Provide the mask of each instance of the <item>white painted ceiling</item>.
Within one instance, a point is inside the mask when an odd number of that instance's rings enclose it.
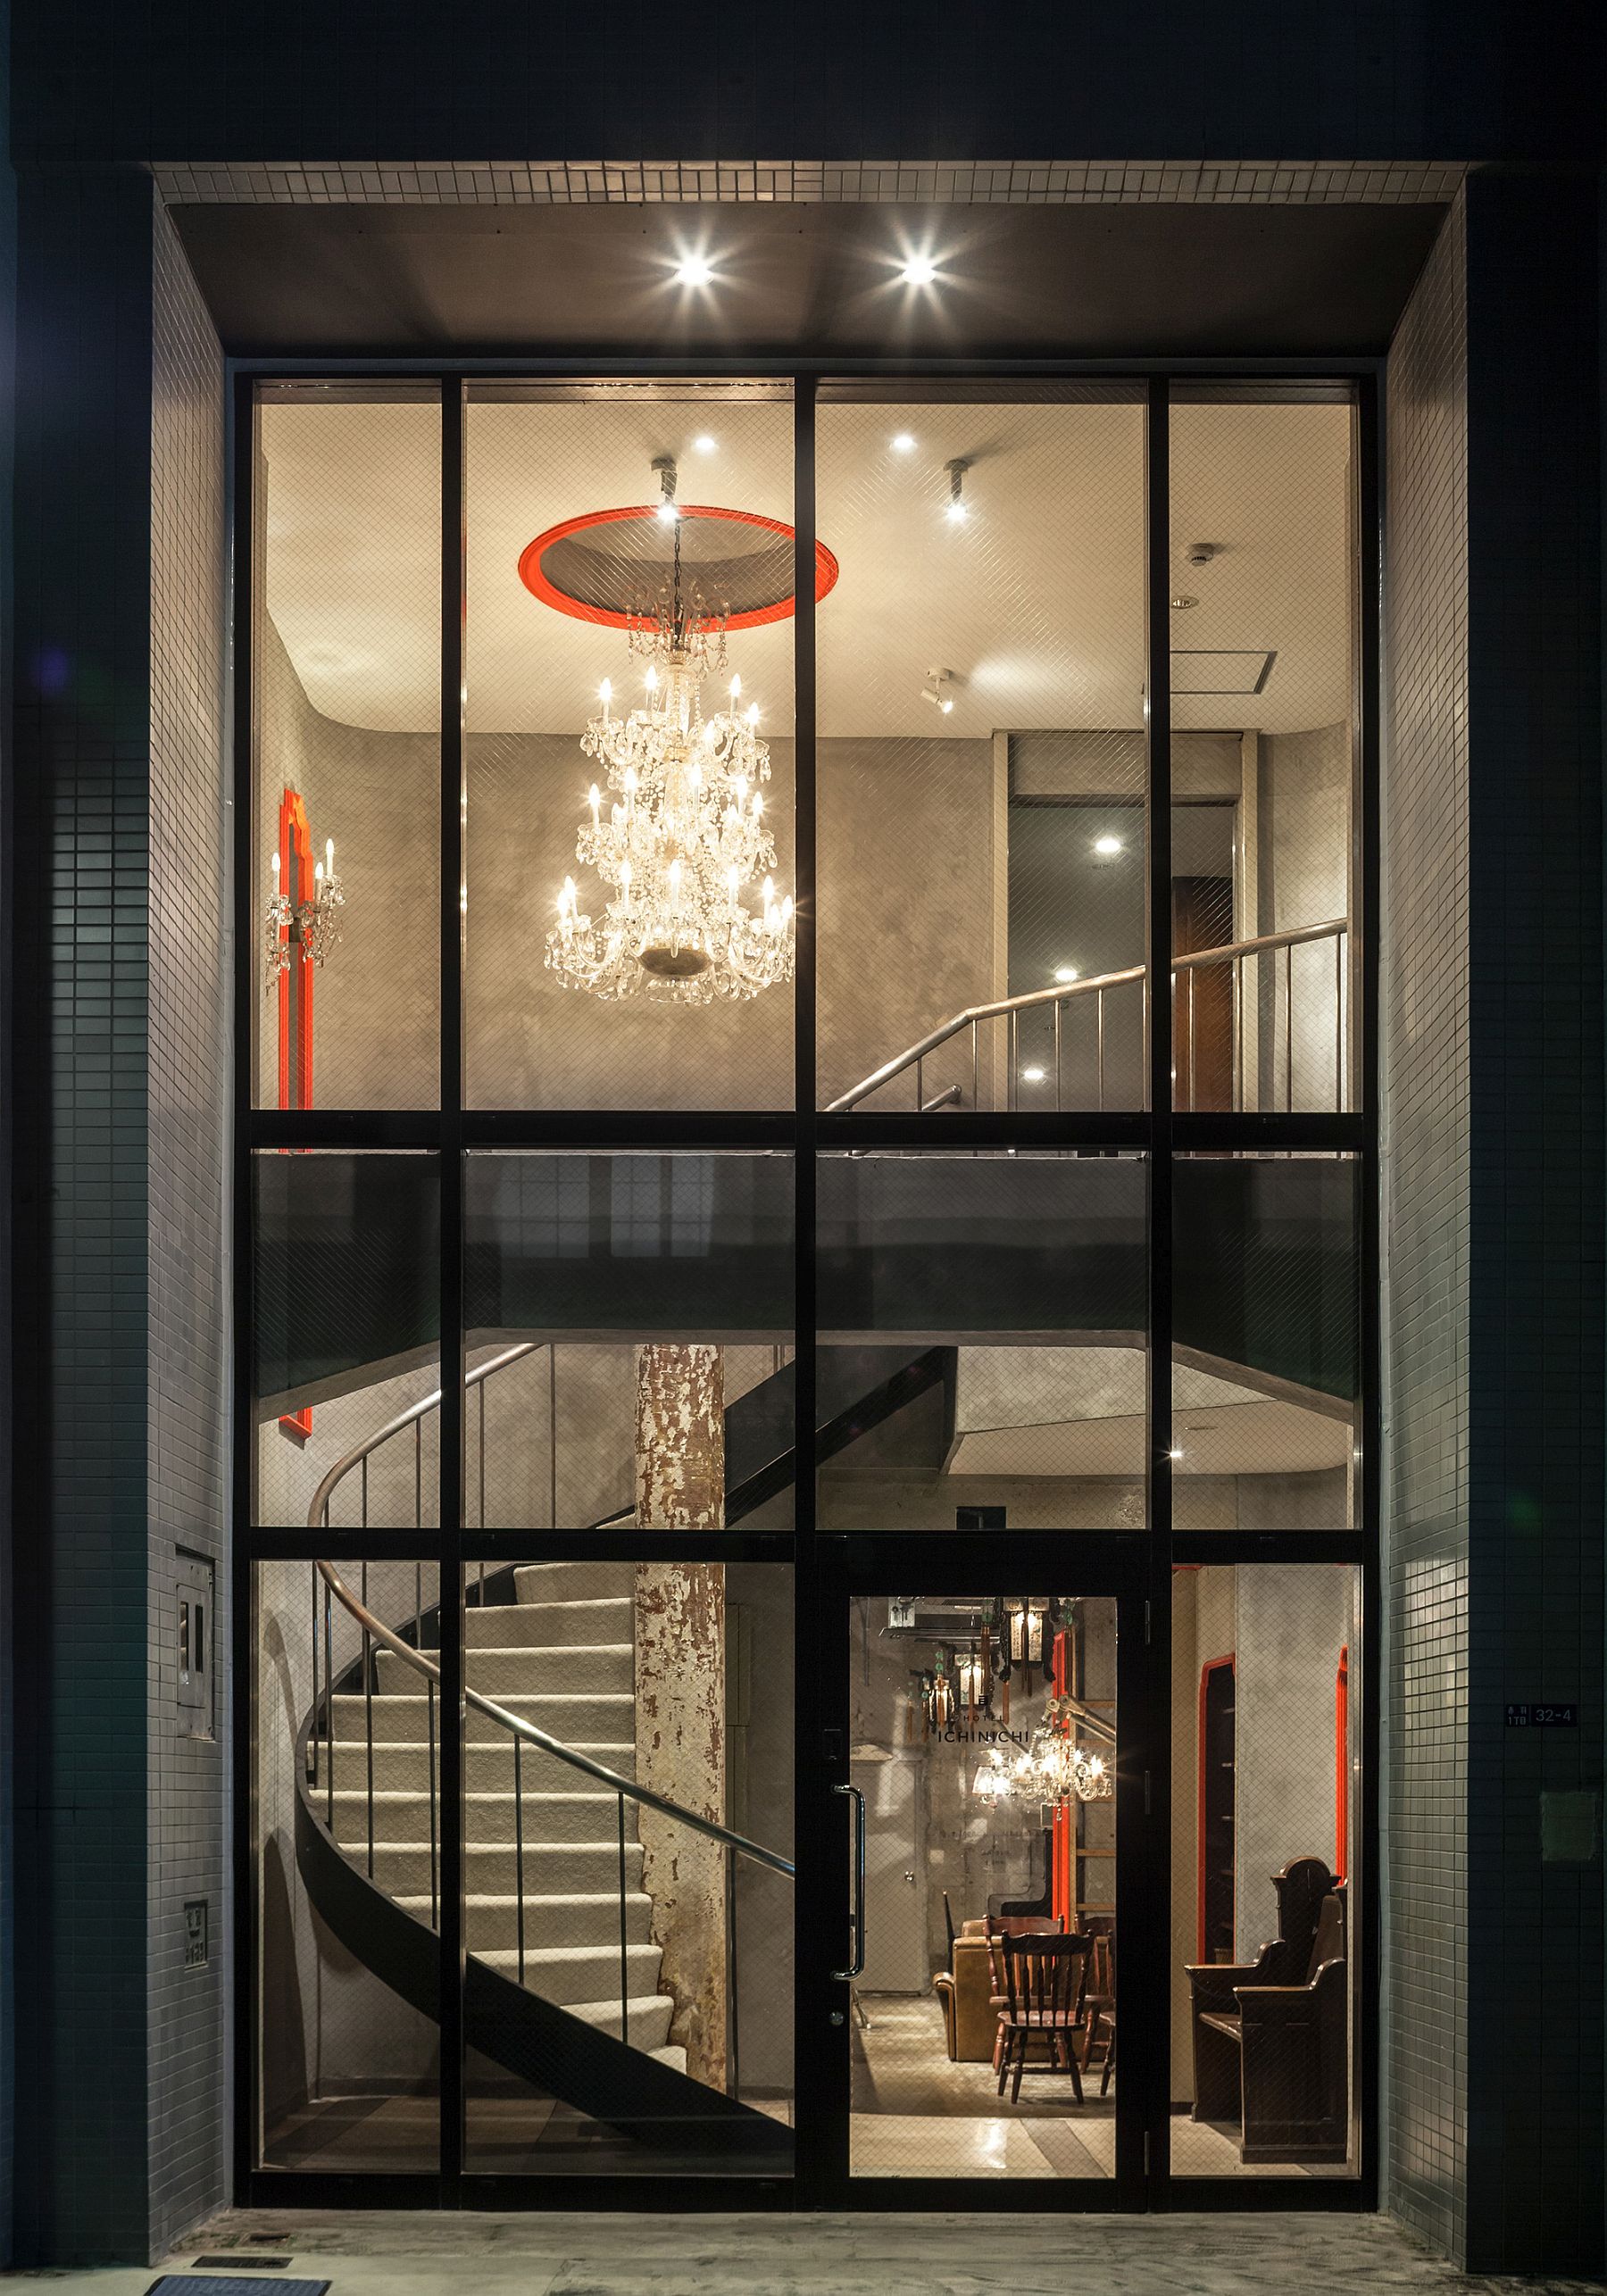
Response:
[[[819,612],[820,727],[822,735],[973,738],[1002,728],[1137,728],[1143,724],[1142,412],[1136,405],[840,404],[820,410],[818,532],[839,559],[841,579]],[[470,731],[577,731],[605,676],[622,696],[637,690],[621,636],[542,606],[519,581],[518,555],[537,532],[585,511],[654,500],[653,456],[678,456],[680,497],[791,520],[791,415],[787,403],[626,394],[617,398],[470,403],[468,420],[467,686]],[[267,606],[315,707],[334,720],[381,730],[420,731],[437,725],[440,602],[437,415],[429,404],[329,400],[264,405]],[[1340,405],[1178,406],[1172,416],[1174,586],[1200,603],[1171,618],[1178,648],[1276,650],[1276,664],[1261,696],[1178,700],[1177,724],[1289,731],[1334,722],[1350,710],[1348,512],[1351,414]],[[732,636],[729,657],[773,733],[791,726],[791,628],[784,623]],[[920,699],[929,668],[953,671],[957,707],[945,719]],[[966,456],[964,524],[949,522],[946,462]],[[1209,565],[1188,566],[1185,546],[1198,540],[1218,546]]]

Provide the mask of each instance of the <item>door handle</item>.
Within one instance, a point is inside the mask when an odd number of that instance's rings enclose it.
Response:
[[[865,1932],[866,1810],[863,1792],[852,1783],[838,1783],[834,1784],[833,1792],[852,1797],[854,1804],[854,1895],[852,1931],[853,1954],[850,1967],[829,1973],[836,1981],[850,1982],[862,1973],[864,1962]]]

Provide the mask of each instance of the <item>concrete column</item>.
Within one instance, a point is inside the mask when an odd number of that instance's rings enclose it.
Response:
[[[683,1807],[717,1822],[725,1823],[725,1593],[723,1565],[637,1564],[636,1576],[636,1726],[637,1779]],[[681,1823],[640,1809],[645,1886],[652,1901],[654,1934],[663,1952],[662,1982],[675,2001],[670,2039],[687,2049],[688,2073],[717,2089],[726,2083],[727,1972],[724,1851]],[[723,1359],[718,1347],[665,1343],[638,1350],[636,1438],[636,1497],[637,1527],[664,1530],[724,1527]]]
[[[711,1345],[661,1343],[638,1348],[636,1412],[636,1515],[637,1527],[669,1529],[723,1527],[725,1486],[723,1350]]]

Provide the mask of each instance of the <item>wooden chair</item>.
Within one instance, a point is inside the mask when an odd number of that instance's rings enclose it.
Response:
[[[1013,2075],[1010,2101],[1017,2102],[1032,2042],[1043,2042],[1045,2069],[1068,2073],[1078,2104],[1084,2101],[1076,2042],[1082,2032],[1087,1968],[1091,1940],[1084,1934],[1051,1933],[999,1937],[995,1951],[1004,1978],[1005,2002],[998,2019],[1002,2042],[998,2091],[1003,2096],[1006,2079]]]
[[[1239,2119],[1241,2159],[1247,2163],[1344,2162],[1348,2150],[1347,2000],[1345,1889],[1320,1858],[1295,1859],[1273,1878],[1278,1913],[1278,1936],[1249,1965],[1215,1964],[1187,1967],[1191,1991],[1196,2120]]]
[[[1100,2096],[1106,2096],[1116,2063],[1115,1942],[1107,1917],[1095,1917],[1087,1924],[1091,1945],[1084,2001],[1085,2024],[1080,2068],[1087,2072],[1096,2047],[1103,2046]]]
[[[992,1992],[990,2006],[996,2019],[1007,2007],[1005,1980],[997,1945],[1004,1936],[1046,1935],[1063,1934],[1065,1926],[1063,1920],[1044,1914],[989,1914],[982,1917],[981,1931],[987,1942],[991,1959]],[[997,2026],[991,2057],[996,2071],[1003,2062],[1003,2030]]]

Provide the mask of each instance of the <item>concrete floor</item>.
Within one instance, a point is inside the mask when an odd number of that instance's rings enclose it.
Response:
[[[296,2277],[330,2280],[332,2296],[1411,2296],[1527,2290],[1534,2296],[1584,2296],[1586,2283],[1466,2277],[1424,2253],[1390,2221],[1377,2217],[1182,2216],[1120,2218],[999,2215],[689,2217],[226,2212],[166,2266],[180,2273],[196,2252],[290,2255]],[[156,2274],[145,2267],[74,2274],[14,2275],[14,2284],[110,2296],[144,2296]],[[269,2289],[285,2275],[258,2271],[249,2280]]]

